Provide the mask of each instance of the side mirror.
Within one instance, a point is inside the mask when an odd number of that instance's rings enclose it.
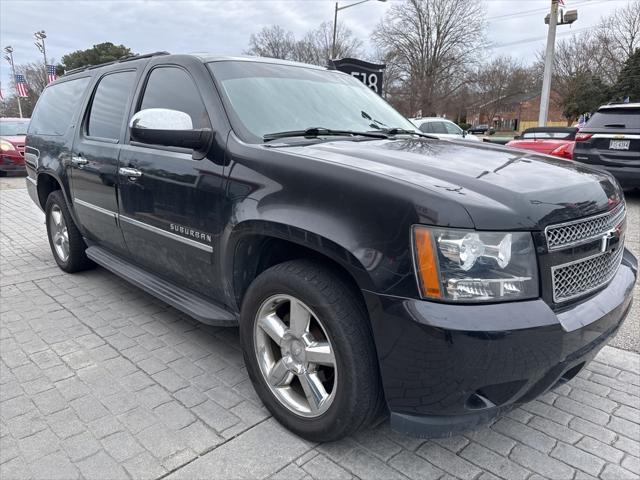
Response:
[[[134,114],[130,121],[131,138],[135,141],[148,144],[179,147],[201,151],[208,148],[212,138],[212,129],[194,129],[191,117],[187,113],[175,110],[159,108],[143,109]]]
[[[462,135],[463,139],[464,138],[467,136],[468,132],[468,130],[463,130]]]

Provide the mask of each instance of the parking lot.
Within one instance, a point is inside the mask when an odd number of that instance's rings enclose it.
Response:
[[[44,216],[27,196],[23,178],[0,179],[0,479],[104,478],[337,479],[524,479],[640,478],[640,288],[636,285],[636,305],[615,339],[598,355],[597,359],[568,384],[482,428],[449,439],[426,441],[398,435],[390,430],[387,420],[346,440],[316,445],[294,436],[272,419],[253,391],[244,367],[236,330],[204,326],[101,268],[74,275],[64,274],[54,263],[46,238]],[[640,256],[640,194],[628,196],[628,245]]]

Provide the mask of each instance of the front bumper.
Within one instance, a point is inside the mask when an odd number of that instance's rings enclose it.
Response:
[[[490,420],[502,413],[537,397],[556,385],[573,377],[591,360],[617,330],[631,308],[633,287],[637,274],[637,260],[626,249],[622,263],[616,275],[607,287],[591,297],[560,312],[554,311],[542,300],[483,305],[454,305],[387,296],[364,292],[371,319],[379,360],[383,386],[391,416],[391,427],[401,433],[424,437],[450,436]]]
[[[24,172],[26,171],[24,159],[20,154],[2,153],[0,156],[0,171],[5,172]]]

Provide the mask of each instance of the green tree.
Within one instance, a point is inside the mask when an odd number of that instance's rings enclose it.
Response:
[[[78,50],[63,56],[59,66],[63,71],[68,71],[74,69],[103,63],[116,60],[123,57],[132,55],[131,49],[122,45],[115,45],[109,41],[95,45],[91,48],[83,50]]]
[[[640,47],[626,60],[618,76],[617,81],[613,88],[613,97],[620,100],[629,97],[631,101],[640,102]]]
[[[586,71],[577,74],[567,86],[567,90],[561,101],[564,116],[571,122],[577,119],[581,114],[594,111],[601,105],[607,102],[610,96],[610,90],[600,77],[590,72]]]

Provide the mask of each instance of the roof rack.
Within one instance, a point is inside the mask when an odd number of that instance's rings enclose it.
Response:
[[[103,63],[96,65],[91,65],[70,70],[65,72],[63,76],[74,74],[82,71],[94,69],[118,63],[120,63],[163,55],[169,55],[169,52],[165,51],[152,52],[152,53],[136,55],[128,55],[112,61]]]

